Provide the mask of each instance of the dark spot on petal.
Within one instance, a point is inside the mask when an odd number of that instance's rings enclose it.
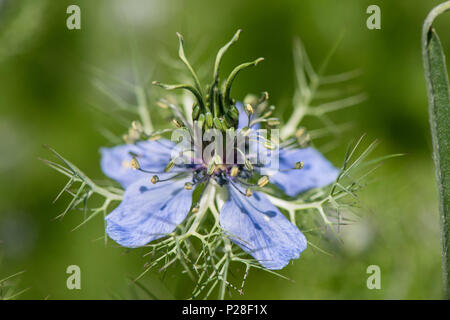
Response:
[[[141,194],[142,193],[149,191],[147,190],[149,189],[145,186],[140,186],[139,190]]]
[[[255,223],[254,224],[255,229],[260,230],[261,230],[261,228],[259,224]]]
[[[171,197],[174,197],[179,193],[185,189],[183,188],[179,189],[174,190],[171,194]]]
[[[278,214],[274,211],[268,211],[263,213],[265,214],[265,215],[271,218],[276,216]]]

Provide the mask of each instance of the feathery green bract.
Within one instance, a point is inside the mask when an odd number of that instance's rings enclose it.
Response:
[[[25,271],[21,271],[2,279],[0,279],[0,300],[11,300],[15,299],[22,294],[28,290],[29,290],[29,288],[25,288],[25,289],[18,291],[16,290],[17,284],[15,283],[18,277],[18,276],[22,275]]]
[[[450,226],[449,222],[450,218],[450,94],[448,78],[444,53],[438,35],[432,27],[432,23],[437,16],[450,9],[450,0],[436,7],[430,12],[423,25],[422,38],[422,52],[428,93],[429,107],[429,116],[433,146],[433,153],[439,198],[439,205],[442,229],[441,239],[442,243],[442,259],[445,296],[449,299],[450,289],[450,280],[449,276],[450,266]]]
[[[336,43],[324,59],[317,69],[313,66],[303,45],[299,38],[295,39],[293,52],[296,83],[295,92],[293,98],[293,112],[287,117],[288,121],[281,127],[281,137],[283,140],[288,138],[294,136],[307,115],[318,119],[324,124],[324,128],[308,132],[312,139],[319,138],[327,135],[331,135],[337,137],[350,127],[348,123],[341,124],[337,124],[329,117],[330,113],[357,105],[366,100],[367,96],[365,92],[361,92],[359,88],[351,84],[351,81],[361,75],[361,70],[354,70],[332,75],[326,75],[325,73],[331,58],[337,49],[342,37],[340,37]],[[322,147],[321,151],[326,152],[336,146],[336,141],[333,141]]]

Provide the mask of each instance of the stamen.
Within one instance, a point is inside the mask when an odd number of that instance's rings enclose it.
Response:
[[[156,103],[158,107],[162,108],[163,109],[168,109],[169,107],[167,104],[161,101],[157,101]]]
[[[300,136],[297,140],[298,143],[301,148],[305,148],[309,146],[311,141],[311,137],[310,137],[309,133],[305,133],[307,134]]]
[[[272,118],[274,119],[268,119],[267,124],[270,126],[277,126],[281,123],[280,122],[278,119]]]
[[[245,107],[245,109],[244,109],[247,114],[248,115],[252,115],[254,113],[254,109],[253,108],[250,104],[246,104]]]
[[[138,132],[142,133],[143,132],[143,128],[141,123],[138,121],[132,121],[131,125],[133,129],[137,131]]]
[[[229,180],[230,183],[232,187],[233,187],[240,193],[245,196],[247,196],[247,191],[250,190],[251,193],[251,190],[250,189],[247,189],[245,193],[238,188],[233,182],[232,180]]]
[[[251,197],[252,196],[252,192],[250,188],[247,188],[245,194],[246,197]]]
[[[244,162],[245,167],[250,171],[253,171],[253,166],[250,161],[246,159]]]
[[[153,135],[149,137],[148,140],[150,141],[154,141],[158,140],[162,138],[161,135]]]
[[[193,186],[193,184],[189,182],[186,182],[184,186],[185,189],[188,190],[192,190]]]
[[[130,129],[129,127],[128,136],[132,139],[137,140],[139,139],[141,134],[140,133],[140,132],[135,129],[132,126]]]
[[[306,131],[305,128],[302,127],[300,128],[296,131],[295,135],[297,139],[301,137]]]
[[[303,161],[298,161],[300,162],[296,162],[294,166],[294,170],[295,169],[299,170],[302,169],[304,164],[303,165]]]
[[[293,170],[300,170],[302,169],[304,165],[303,161],[299,161],[295,163],[293,168],[284,169],[278,170],[281,172],[287,172]]]
[[[138,170],[140,169],[140,165],[138,161],[135,157],[133,157],[130,164],[131,166],[134,170]]]
[[[261,98],[258,104],[260,104],[264,102],[269,100],[269,93],[266,91],[265,90],[262,94]]]
[[[311,141],[311,138],[309,133],[307,133],[305,128],[301,127],[296,131],[295,136],[297,140],[298,145],[302,148],[304,148],[308,147]]]
[[[126,144],[130,144],[134,143],[132,141],[127,134],[124,134],[122,137],[122,138]]]
[[[152,177],[151,182],[154,184],[161,182],[166,182],[171,180],[174,179],[181,177],[186,176],[186,172],[181,172],[165,179],[161,179],[156,175]]]
[[[183,127],[183,123],[177,119],[173,119],[172,122],[177,128],[179,128]]]
[[[264,176],[260,178],[257,183],[260,188],[261,186],[261,188],[268,184],[269,180],[268,176]]]
[[[239,172],[239,168],[237,166],[233,166],[230,173],[232,177],[233,177],[237,176]]]
[[[272,115],[273,111],[275,110],[275,106],[271,105],[269,108],[269,110],[264,113],[262,117],[265,118],[266,118]]]
[[[273,141],[266,139],[264,143],[263,144],[264,147],[270,150],[276,150],[277,148],[276,144],[274,143],[273,142]]]
[[[192,213],[197,213],[199,210],[200,205],[198,201],[197,203],[195,203],[192,209]]]
[[[174,164],[174,160],[171,160],[167,165],[164,170],[164,172],[168,172],[173,168],[175,163]]]
[[[157,184],[155,183],[159,182],[159,177],[156,175],[154,175],[151,179],[152,184]]]

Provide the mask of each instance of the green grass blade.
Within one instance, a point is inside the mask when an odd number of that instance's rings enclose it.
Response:
[[[444,12],[450,10],[450,0],[436,7],[430,12],[423,25],[422,40],[422,50],[428,94],[429,106],[429,117],[431,129],[433,148],[433,153],[439,198],[439,207],[441,219],[442,231],[441,237],[442,245],[442,260],[445,296],[450,299],[450,279],[449,275],[450,269],[450,161],[450,95],[448,78],[444,53],[439,38],[432,25],[435,18]]]

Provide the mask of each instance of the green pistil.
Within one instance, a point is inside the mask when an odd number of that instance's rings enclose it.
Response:
[[[226,81],[225,86],[224,104],[227,106],[231,105],[232,103],[230,96],[232,84],[237,75],[240,71],[252,66],[255,66],[260,62],[264,60],[264,58],[259,58],[251,62],[244,63],[234,68],[233,70],[228,77]]]
[[[238,73],[242,70],[252,66],[256,66],[264,58],[259,58],[251,62],[244,63],[234,68],[224,83],[220,86],[219,72],[222,59],[227,50],[238,40],[241,30],[238,30],[229,42],[224,45],[218,52],[215,61],[213,73],[213,81],[211,85],[206,86],[205,94],[203,93],[202,86],[196,73],[186,57],[184,50],[184,41],[182,36],[178,32],[177,34],[179,41],[179,48],[178,55],[189,71],[194,81],[194,85],[184,84],[165,84],[155,81],[152,83],[168,90],[182,89],[190,91],[195,97],[197,101],[193,108],[192,115],[192,119],[197,122],[199,127],[206,129],[215,128],[224,131],[230,128],[236,128],[238,124],[239,114],[234,101],[230,96],[231,92],[231,87]]]

